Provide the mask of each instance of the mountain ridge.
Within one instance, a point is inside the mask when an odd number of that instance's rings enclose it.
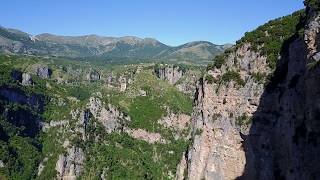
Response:
[[[77,36],[64,36],[47,33],[32,35],[19,30],[4,27],[0,26],[0,51],[8,53],[52,56],[56,56],[76,58],[94,57],[109,58],[125,58],[148,59],[180,62],[178,61],[184,61],[196,63],[205,63],[213,58],[217,55],[222,53],[226,48],[231,47],[227,44],[223,45],[217,45],[207,41],[196,41],[190,42],[177,46],[173,46],[167,45],[153,38],[142,38],[134,36],[112,37],[98,35],[94,34]]]

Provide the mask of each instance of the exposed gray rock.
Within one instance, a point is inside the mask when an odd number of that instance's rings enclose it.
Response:
[[[5,166],[5,165],[1,159],[0,161],[0,168],[6,167]]]
[[[147,92],[143,90],[139,90],[139,96],[147,96]]]
[[[90,118],[90,112],[89,110],[85,110],[80,113],[80,117],[78,123],[79,127],[75,130],[81,133],[82,135],[82,140],[86,140],[86,136],[87,128]]]
[[[147,132],[146,130],[140,129],[134,129],[124,128],[124,130],[123,131],[127,133],[130,136],[136,139],[142,140],[147,142],[151,144],[157,143],[166,144],[167,142],[159,133],[155,133]]]
[[[297,37],[291,40],[285,50],[285,55],[279,60],[275,75],[267,89],[261,98],[258,110],[253,117],[253,123],[244,143],[246,150],[246,168],[244,173],[241,178],[244,179],[299,179],[303,180],[316,179],[320,176],[320,159],[318,155],[320,151],[319,141],[320,143],[320,127],[319,118],[320,106],[318,105],[320,101],[319,93],[320,85],[320,70],[318,66],[310,70],[307,65],[315,60],[312,55],[319,53],[320,25],[319,21],[320,13],[316,12],[311,9],[307,15],[308,19],[305,31],[305,39]]]
[[[209,179],[224,179],[228,180],[235,179],[244,173],[246,162],[246,155],[242,145],[243,139],[239,132],[247,134],[249,126],[238,126],[235,120],[245,114],[250,118],[257,110],[259,101],[264,89],[264,85],[254,81],[250,74],[254,72],[269,72],[265,57],[260,57],[259,54],[250,51],[250,44],[245,44],[234,52],[226,59],[226,63],[218,70],[211,71],[207,72],[214,77],[220,77],[229,70],[235,69],[239,69],[241,78],[246,81],[245,86],[241,87],[237,86],[235,82],[217,83],[208,84],[201,81],[198,84],[196,92],[196,106],[192,118],[193,136],[193,143],[188,152],[187,162],[188,162],[187,168],[188,176],[184,178],[192,180]]]
[[[48,160],[47,156],[46,159],[45,157],[41,163],[40,163],[38,167],[38,171],[37,175],[40,176],[44,168],[45,168],[44,163],[46,163]]]
[[[121,77],[119,78],[120,86],[120,92],[124,92],[126,90],[127,86],[127,81],[125,77]]]
[[[191,180],[210,179],[290,179],[317,179],[320,175],[319,167],[320,137],[320,124],[318,120],[320,112],[319,100],[320,78],[320,71],[319,67],[309,70],[306,65],[318,59],[320,40],[320,13],[311,9],[309,13],[305,33],[305,39],[295,36],[288,41],[282,52],[275,72],[267,87],[254,81],[252,73],[263,73],[267,75],[273,73],[267,65],[266,58],[253,51],[250,44],[244,44],[228,55],[226,62],[220,69],[207,72],[214,77],[220,76],[228,70],[237,70],[242,78],[247,83],[242,87],[236,86],[235,82],[229,82],[219,85],[200,82],[196,94],[196,105],[193,117],[193,143],[188,155],[187,177],[183,177]],[[240,118],[245,124],[239,126],[239,119],[244,113],[248,118]],[[181,171],[177,171],[177,178],[181,178]],[[185,160],[184,156],[181,161]]]
[[[168,115],[164,117],[159,120],[158,121],[159,124],[163,125],[163,126],[172,130],[176,139],[180,139],[181,137],[188,138],[184,132],[191,126],[189,126],[191,122],[191,118],[189,115],[183,114],[175,114],[171,112],[168,109],[167,114]]]
[[[159,65],[161,66],[156,68],[155,70],[157,77],[163,80],[165,80],[169,83],[173,85],[174,84],[182,77],[183,73],[179,68],[179,67],[172,66],[168,66],[162,65],[164,66]]]
[[[86,80],[91,82],[100,80],[100,76],[99,72],[95,70],[91,70],[86,76]]]
[[[47,79],[51,77],[52,73],[52,70],[45,66],[40,66],[36,68],[36,75],[43,79]]]
[[[100,122],[102,123],[108,133],[110,133],[116,130],[123,128],[123,124],[129,121],[130,121],[130,117],[124,114],[115,108],[110,104],[106,105],[103,104],[99,98],[92,97],[91,96],[89,104],[88,102],[88,108],[93,116],[95,118]]]
[[[83,170],[85,158],[85,155],[82,149],[77,147],[72,147],[67,150],[67,154],[65,155],[59,155],[59,158],[56,164],[56,168],[55,168],[58,173],[57,175],[57,179],[62,180],[68,179],[69,180],[74,180],[78,178]]]
[[[32,80],[31,75],[27,73],[23,73],[22,76],[22,85],[27,86],[32,85]]]
[[[60,127],[64,126],[64,127],[69,125],[69,122],[66,120],[63,120],[59,121],[50,121],[49,123],[41,122],[42,131],[45,131],[51,128],[56,127]]]
[[[316,62],[320,61],[320,52],[318,52],[313,56],[313,60],[318,61]]]
[[[308,58],[309,58],[315,55],[320,49],[319,45],[320,45],[317,39],[317,37],[320,31],[320,13],[315,10],[311,8],[310,8],[307,17],[308,15],[308,21],[306,26],[304,39],[306,43],[308,50]]]
[[[185,155],[185,153],[183,153],[181,160],[177,167],[176,180],[184,180],[185,178],[186,173],[184,172],[187,172],[187,161]]]

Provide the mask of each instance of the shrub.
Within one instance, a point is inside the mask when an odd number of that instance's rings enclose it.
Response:
[[[237,83],[237,84],[241,86],[245,86],[245,81],[242,79],[241,78],[240,74],[237,72],[233,71],[229,71],[224,74],[223,75],[221,78],[221,82],[228,82],[233,81]]]
[[[196,129],[195,135],[201,135],[203,131],[202,129]]]
[[[320,10],[320,1],[318,0],[305,0],[304,3],[305,5],[312,8],[316,10]]]
[[[294,35],[295,35],[297,31],[303,29],[303,25],[299,27],[301,21],[305,16],[304,10],[296,12],[291,15],[283,17],[270,21],[264,25],[260,26],[255,31],[245,33],[245,36],[237,42],[237,47],[241,46],[244,43],[251,43],[251,49],[255,51],[260,51],[261,55],[265,55],[267,58],[267,62],[270,68],[273,70],[276,68],[276,64],[282,47],[286,40],[290,39]],[[313,7],[319,7],[319,2],[315,0],[308,0],[305,2]],[[257,48],[260,47],[260,49]]]
[[[237,117],[235,121],[236,125],[238,125],[240,127],[247,125],[249,125],[251,122],[251,118],[249,117],[248,116],[246,113],[243,113],[241,116]]]
[[[253,73],[251,74],[253,79],[254,79],[255,82],[260,83],[261,83],[265,80],[266,76],[265,74],[259,72],[257,73]]]
[[[205,80],[208,84],[212,84],[214,81],[214,77],[211,75],[206,75]]]

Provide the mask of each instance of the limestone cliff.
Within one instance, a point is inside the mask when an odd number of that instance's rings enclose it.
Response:
[[[320,152],[319,145],[319,115],[320,109],[318,105],[319,99],[319,72],[318,61],[320,30],[319,18],[320,13],[316,11],[311,7],[307,7],[307,19],[305,28],[304,39],[294,35],[283,49],[281,58],[278,63],[278,66],[271,81],[264,92],[257,111],[253,117],[253,123],[245,142],[247,162],[245,170],[242,179],[317,179],[320,177],[319,164],[319,156],[316,155]]]
[[[221,77],[232,71],[237,71],[242,79],[246,80],[245,85],[239,84],[234,80],[223,82],[214,82],[211,84],[205,80],[200,81],[198,86],[196,104],[193,116],[194,129],[193,140],[193,144],[188,153],[187,159],[188,161],[188,179],[234,179],[242,174],[245,168],[246,161],[245,152],[242,145],[243,138],[241,136],[240,132],[245,133],[247,132],[249,122],[252,115],[257,109],[260,97],[263,91],[263,84],[255,81],[251,74],[260,70],[268,70],[266,63],[266,58],[258,55],[257,53],[249,51],[250,44],[245,44],[227,58],[226,65],[218,69],[211,70],[207,73],[215,78]]]
[[[182,77],[183,73],[183,71],[178,68],[180,67],[168,66],[163,65],[157,68],[156,69],[156,74],[160,79],[168,81],[169,83],[173,85],[174,84]]]
[[[273,71],[267,56],[259,51],[249,42],[239,44],[226,54],[222,66],[209,69],[203,79],[199,81],[195,102],[196,104],[193,115],[193,141],[192,145],[183,157],[178,167],[177,179],[313,179],[320,177],[318,152],[320,152],[319,145],[319,124],[318,120],[320,112],[318,104],[319,100],[318,96],[320,85],[318,62],[320,38],[319,12],[311,7],[307,7],[307,19],[302,18],[297,26],[297,32],[284,41],[279,56],[275,70]],[[301,36],[301,27],[305,26],[304,34]],[[188,173],[182,174],[183,170]]]

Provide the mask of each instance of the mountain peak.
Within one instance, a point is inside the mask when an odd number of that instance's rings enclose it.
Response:
[[[216,55],[222,53],[224,50],[224,46],[214,44],[207,41],[196,41],[175,47],[168,46],[153,38],[142,38],[134,36],[112,37],[101,36],[94,34],[78,36],[63,36],[47,33],[43,33],[35,36],[31,36],[21,31],[3,28],[3,32],[0,34],[0,38],[2,36],[9,40],[5,46],[1,46],[0,50],[8,52],[12,51],[12,42],[16,42],[20,40],[13,35],[7,37],[6,32],[10,32],[14,34],[22,34],[27,35],[28,38],[24,38],[23,42],[21,41],[21,53],[24,53],[38,55],[47,55],[69,57],[75,58],[94,57],[98,57],[103,58],[107,57],[112,58],[125,58],[157,60],[175,61],[186,61],[200,63],[204,63],[212,59]],[[20,52],[19,50],[15,52]]]

